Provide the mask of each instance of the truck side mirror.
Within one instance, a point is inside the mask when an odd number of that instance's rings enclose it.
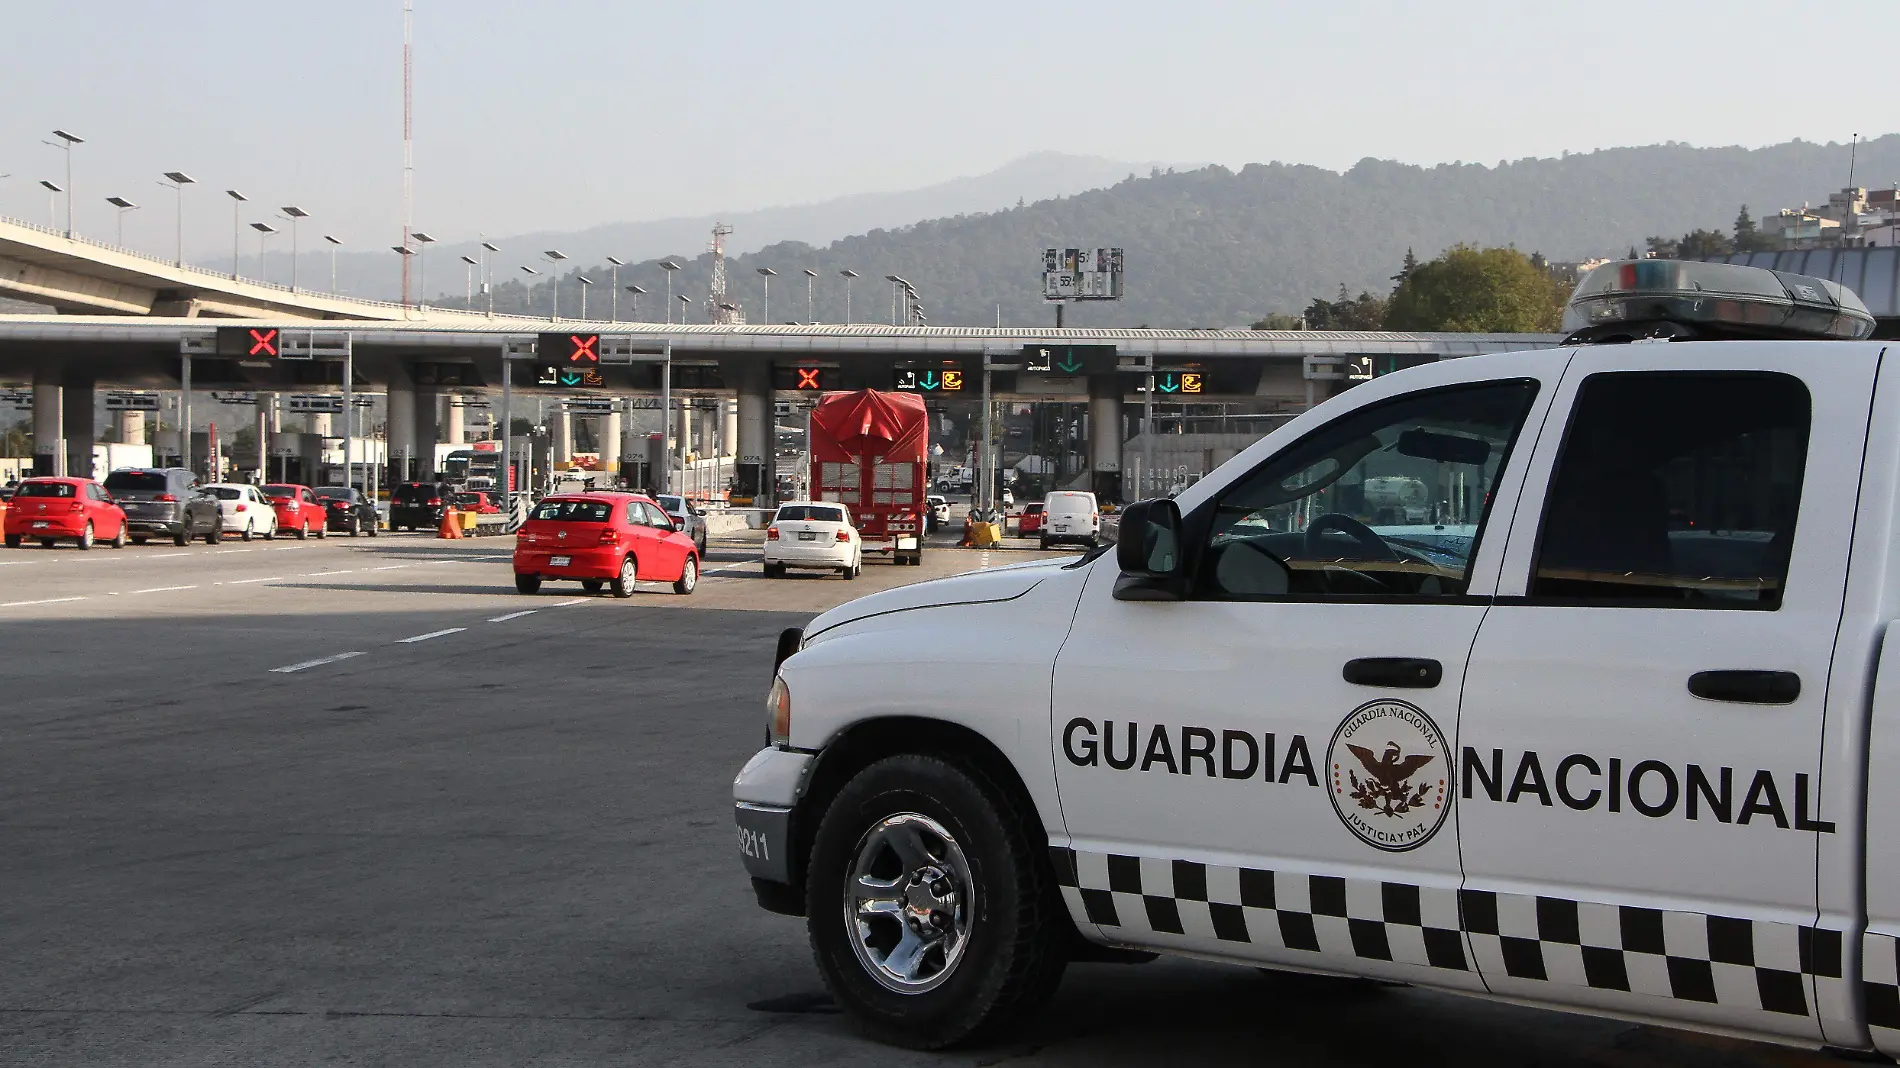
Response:
[[[1187,594],[1187,571],[1184,557],[1183,524],[1178,505],[1171,499],[1164,498],[1133,503],[1123,510],[1117,542],[1117,562],[1121,571],[1112,595],[1119,600],[1183,600]]]

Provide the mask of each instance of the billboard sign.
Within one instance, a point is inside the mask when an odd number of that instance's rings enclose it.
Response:
[[[1063,301],[1118,300],[1124,296],[1123,276],[1124,254],[1121,248],[1066,249],[1045,248],[1043,254],[1043,293],[1045,301]]]

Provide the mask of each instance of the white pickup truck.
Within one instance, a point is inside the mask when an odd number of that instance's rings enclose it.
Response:
[[[1129,507],[1116,551],[889,589],[835,609],[784,637],[768,710],[770,739],[735,781],[740,850],[762,906],[806,917],[819,968],[840,1002],[875,1036],[909,1046],[938,1047],[991,1035],[1050,996],[1067,961],[1156,953],[1424,985],[1485,997],[1814,1047],[1900,1053],[1900,649],[1882,641],[1900,610],[1900,371],[1856,296],[1828,282],[1726,265],[1641,261],[1603,266],[1580,285],[1560,348],[1444,361],[1359,384],[1279,429],[1178,497]],[[1417,478],[1463,534],[1429,539],[1373,521],[1359,488],[1376,478]],[[926,674],[966,683],[939,692],[913,684]]]

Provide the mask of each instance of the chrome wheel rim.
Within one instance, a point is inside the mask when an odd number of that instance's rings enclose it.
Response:
[[[636,571],[632,558],[628,556],[623,562],[620,574],[620,582],[623,586],[632,587],[636,580]]]
[[[682,578],[682,586],[689,591],[696,587],[697,573],[697,564],[690,556],[685,563]]]
[[[863,967],[883,987],[899,994],[921,994],[939,987],[953,975],[968,945],[972,924],[970,867],[959,845],[941,824],[918,813],[899,813],[876,822],[858,842],[844,886],[843,916],[854,952]]]

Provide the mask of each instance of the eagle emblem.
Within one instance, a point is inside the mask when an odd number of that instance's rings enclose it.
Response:
[[[1349,797],[1363,809],[1373,809],[1386,818],[1397,818],[1424,803],[1430,791],[1430,784],[1421,784],[1414,792],[1409,783],[1412,774],[1434,759],[1430,754],[1401,755],[1401,747],[1395,742],[1389,742],[1382,756],[1377,757],[1366,747],[1349,743],[1345,746],[1358,760],[1366,772],[1366,778],[1362,780],[1355,771],[1347,771],[1352,787]]]

